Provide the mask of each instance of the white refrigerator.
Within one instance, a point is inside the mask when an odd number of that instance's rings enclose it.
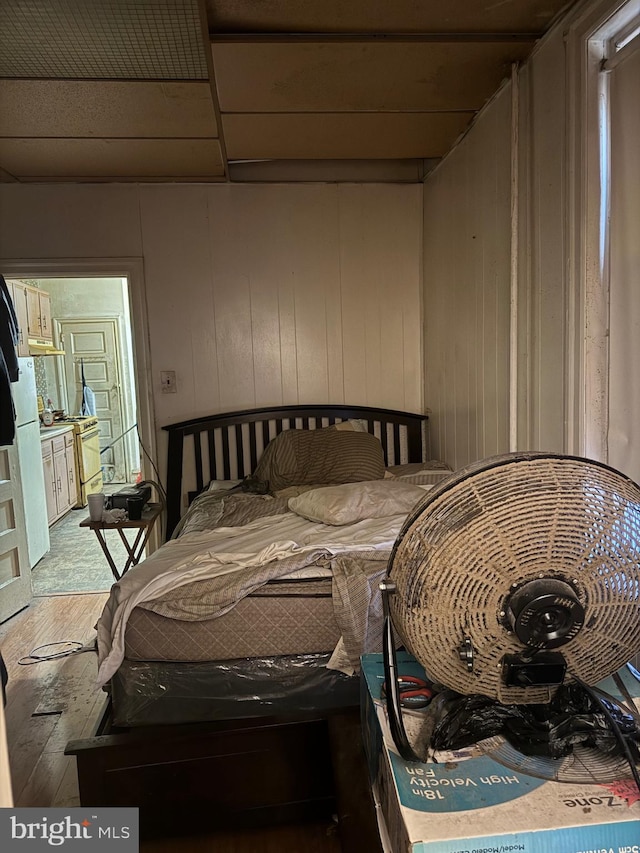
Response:
[[[16,437],[15,442],[17,446],[23,497],[29,560],[31,568],[50,550],[50,542],[40,436],[40,425],[38,413],[34,361],[32,357],[18,358],[19,366],[19,381],[11,385],[16,417]]]

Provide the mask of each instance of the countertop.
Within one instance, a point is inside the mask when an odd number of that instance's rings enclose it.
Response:
[[[53,425],[48,427],[42,426],[40,428],[40,436],[41,440],[48,439],[64,433],[73,430],[73,424],[69,423],[62,423],[58,424],[54,423]]]

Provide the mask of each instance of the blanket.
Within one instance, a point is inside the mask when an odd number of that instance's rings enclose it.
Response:
[[[356,634],[366,632],[363,606],[368,612],[373,594],[365,591],[372,553],[382,572],[405,515],[365,520],[338,528],[308,521],[290,512],[265,518],[260,518],[241,527],[191,533],[169,542],[124,576],[113,588],[98,625],[98,685],[103,686],[116,671],[124,657],[124,639],[128,617],[135,606],[145,606],[163,614],[185,619],[205,619],[225,613],[241,598],[268,581],[281,578],[312,564],[330,565],[334,574],[335,589],[348,608],[350,596],[359,601],[355,612],[344,616],[346,657],[352,661]],[[208,581],[207,597],[179,594],[178,590],[197,581]],[[336,560],[339,555],[362,556],[360,567]]]

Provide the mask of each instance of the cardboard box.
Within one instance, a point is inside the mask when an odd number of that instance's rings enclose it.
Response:
[[[640,795],[632,779],[604,785],[550,782],[514,771],[484,755],[445,763],[410,763],[400,758],[392,741],[380,692],[384,681],[382,655],[365,655],[362,660],[362,706],[364,739],[371,778],[385,825],[382,829],[392,853],[568,853],[640,853]],[[398,653],[398,674],[424,675],[422,669],[410,655]],[[631,695],[640,697],[640,684],[624,669],[620,673]],[[601,687],[621,699],[615,683],[609,678]]]

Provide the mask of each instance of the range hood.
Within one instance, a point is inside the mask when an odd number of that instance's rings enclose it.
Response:
[[[65,355],[65,351],[55,346],[52,341],[42,340],[43,339],[28,338],[28,344],[29,350],[31,355]]]

